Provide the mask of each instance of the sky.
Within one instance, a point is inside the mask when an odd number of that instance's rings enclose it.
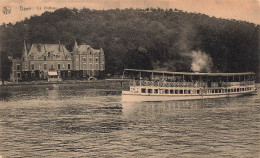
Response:
[[[33,15],[39,15],[46,11],[55,11],[56,9],[65,7],[70,8],[75,8],[82,9],[83,7],[93,9],[113,9],[117,8],[121,9],[128,8],[148,8],[152,7],[155,8],[159,7],[164,9],[175,8],[185,11],[189,12],[193,12],[206,14],[210,16],[214,16],[218,18],[233,19],[246,21],[254,23],[260,25],[260,0],[0,0],[0,6],[1,10],[0,15],[0,25],[4,23],[14,23],[22,20],[26,17],[28,18]],[[8,12],[5,12],[7,8]]]

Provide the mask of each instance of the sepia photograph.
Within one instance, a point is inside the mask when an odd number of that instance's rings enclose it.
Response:
[[[260,157],[260,10],[260,0],[70,0],[0,0],[0,158],[30,158],[105,157],[142,158],[151,157],[176,158],[181,157],[188,158],[249,157],[256,158]]]

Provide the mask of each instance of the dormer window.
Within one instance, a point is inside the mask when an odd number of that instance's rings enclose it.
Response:
[[[37,47],[37,51],[40,52],[41,52],[41,47],[39,43],[36,47]]]

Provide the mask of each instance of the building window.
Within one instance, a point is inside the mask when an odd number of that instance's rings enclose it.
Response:
[[[83,61],[86,61],[86,57],[83,57]]]
[[[20,70],[20,64],[17,64],[16,67],[17,70]]]
[[[26,69],[28,69],[28,65],[26,63],[25,68]]]
[[[90,62],[92,62],[92,57],[89,58]]]
[[[54,70],[54,66],[55,65],[51,64],[51,70]]]
[[[47,68],[47,64],[45,62],[44,67],[45,71]]]
[[[96,61],[98,61],[98,58],[96,56]]]
[[[35,77],[35,73],[33,71],[31,74],[32,78],[34,78]]]
[[[21,76],[21,75],[18,71],[17,76],[19,79]]]
[[[90,69],[92,69],[92,64],[90,64]]]
[[[70,64],[68,64],[68,69],[70,69]]]
[[[83,64],[83,69],[87,68],[86,67],[86,63]]]
[[[31,69],[34,70],[34,64],[31,64]]]
[[[60,69],[60,64],[58,64],[58,69]]]

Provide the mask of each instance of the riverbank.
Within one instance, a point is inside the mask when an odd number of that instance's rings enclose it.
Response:
[[[59,82],[49,82],[46,80],[29,81],[15,82],[10,82],[6,81],[5,80],[4,85],[2,85],[2,82],[0,82],[0,86],[11,86],[26,85],[46,85],[51,84],[49,85],[56,84],[70,84],[87,83],[95,83],[112,82],[121,82],[122,80],[123,79],[104,79],[102,80],[91,80],[93,81],[87,80],[66,80]],[[123,80],[123,83],[124,82],[128,81],[127,80]]]
[[[115,79],[106,79],[102,80],[91,81],[85,80],[67,80],[60,82],[54,82],[40,81],[20,82],[8,82],[4,84],[6,85],[0,85],[0,90],[2,91],[6,91],[6,90],[10,91],[14,91],[18,89],[30,89],[39,88],[39,89],[43,88],[52,89],[56,87],[59,87],[59,89],[73,89],[78,88],[83,89],[81,88],[92,89],[103,89],[110,90],[121,91],[122,90],[122,86],[125,88],[127,88],[129,84],[127,80]]]

